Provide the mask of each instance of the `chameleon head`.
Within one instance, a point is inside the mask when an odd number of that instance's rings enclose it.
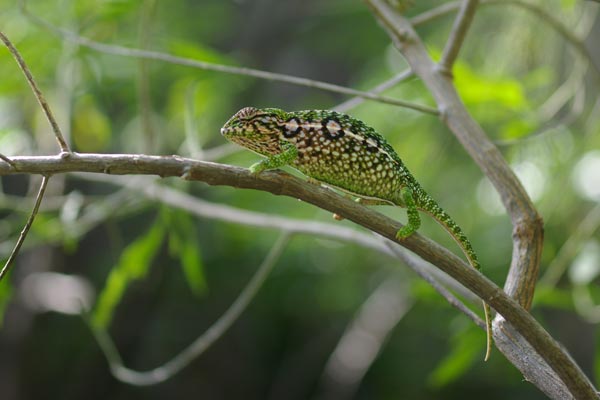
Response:
[[[280,143],[281,126],[285,123],[285,113],[283,110],[271,108],[259,109],[252,107],[245,107],[232,116],[221,129],[221,134],[229,140],[262,155],[267,156],[277,154],[281,152]]]

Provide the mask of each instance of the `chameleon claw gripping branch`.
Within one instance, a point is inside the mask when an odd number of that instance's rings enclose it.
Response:
[[[257,153],[266,158],[250,167],[250,172],[255,173],[288,165],[295,168],[310,178],[335,187],[360,198],[379,203],[396,205],[407,209],[408,222],[396,235],[399,240],[409,236],[420,227],[419,210],[431,215],[453,238],[458,244],[473,268],[480,270],[480,264],[470,242],[461,229],[419,184],[387,141],[373,129],[361,121],[347,115],[327,110],[312,110],[289,112],[274,108],[262,108],[246,107],[237,112],[221,129],[221,133],[229,140]],[[486,361],[490,354],[492,337],[490,307],[484,302],[487,336]]]

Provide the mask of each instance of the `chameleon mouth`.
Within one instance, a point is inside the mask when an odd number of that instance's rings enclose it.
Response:
[[[231,133],[231,129],[227,127],[222,127],[220,130],[221,135],[225,137],[228,137]]]

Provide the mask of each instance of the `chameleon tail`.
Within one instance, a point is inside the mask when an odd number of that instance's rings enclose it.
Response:
[[[429,214],[446,230],[458,244],[468,261],[470,265],[478,271],[481,271],[481,266],[474,250],[470,242],[462,230],[446,212],[427,194],[423,191],[417,195],[417,207],[423,211]],[[483,301],[487,337],[486,344],[485,362],[489,359],[491,352],[493,336],[492,335],[492,329],[491,310],[489,305]]]

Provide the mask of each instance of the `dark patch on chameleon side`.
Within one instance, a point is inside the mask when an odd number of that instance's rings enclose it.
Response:
[[[291,138],[297,135],[301,132],[302,129],[301,122],[298,118],[294,117],[288,120],[287,120],[282,129],[283,131],[283,136],[287,138]],[[292,121],[296,123],[297,127],[295,130],[288,130],[287,128],[287,124]]]
[[[326,118],[321,121],[322,129],[321,129],[326,138],[331,139],[329,140],[334,140],[342,138],[345,134],[341,121],[339,121],[333,118]],[[329,129],[327,125],[331,121],[335,122],[340,128],[334,133],[332,133]]]

